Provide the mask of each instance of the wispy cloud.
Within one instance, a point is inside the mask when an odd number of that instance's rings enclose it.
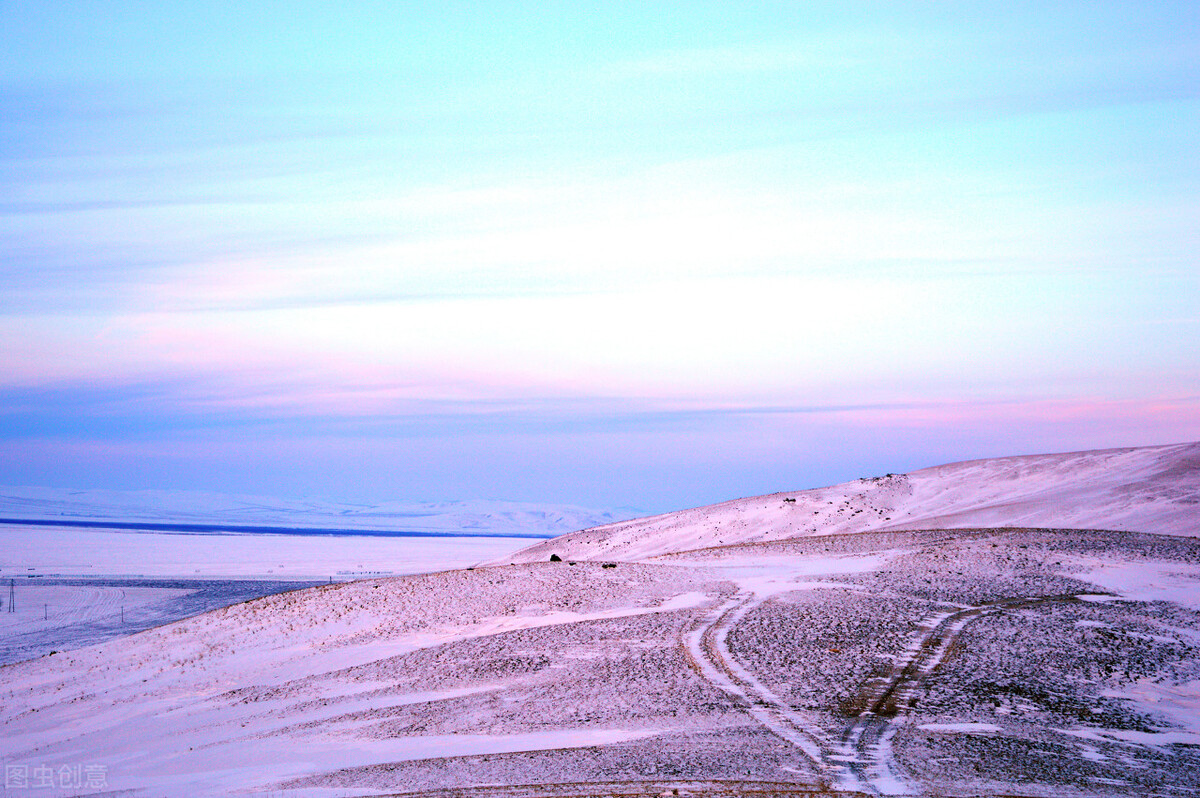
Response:
[[[92,26],[78,26],[54,3],[13,7],[0,70],[0,383],[9,469],[52,476],[70,450],[83,470],[154,480],[154,461],[186,481],[190,450],[216,480],[221,455],[257,463],[261,473],[334,480],[305,459],[327,458],[364,483],[432,486],[436,477],[482,489],[492,479],[528,485],[651,484],[653,470],[730,489],[784,478],[797,451],[818,451],[840,463],[941,457],[1067,445],[1185,436],[1200,360],[1187,335],[1198,298],[1195,9],[1171,2],[1139,8],[968,4],[954,10],[880,2],[850,9],[772,6],[630,7],[596,18],[573,7],[526,9],[483,3],[432,12],[294,5],[285,24],[264,4],[227,7],[184,1],[123,15],[96,8]]]

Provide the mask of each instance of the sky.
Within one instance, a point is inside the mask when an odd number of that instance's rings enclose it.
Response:
[[[175,488],[366,501],[490,498],[662,511],[980,457],[1200,440],[1200,6],[1193,2],[730,3],[442,2],[56,2],[0,0],[0,484],[114,489]]]

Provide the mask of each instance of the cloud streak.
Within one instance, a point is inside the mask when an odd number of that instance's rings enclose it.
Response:
[[[533,9],[501,4],[348,8],[297,2],[283,27],[269,5],[183,2],[126,13],[102,9],[86,32],[56,6],[14,5],[0,65],[0,447],[8,446],[10,481],[124,479],[127,487],[221,481],[220,456],[244,458],[236,478],[344,490],[356,483],[420,500],[452,489],[509,498],[549,498],[596,505],[598,493],[678,479],[702,486],[672,494],[685,503],[780,487],[774,480],[841,476],[852,461],[896,471],[935,458],[1184,439],[1196,433],[1185,398],[1197,395],[1200,355],[1185,334],[1200,300],[1194,257],[1200,243],[1196,16],[1191,4],[1156,3],[1131,18],[1122,4],[932,8],[874,4],[851,11],[765,6],[605,9],[603,22],[573,6]],[[344,478],[301,462],[338,462]]]

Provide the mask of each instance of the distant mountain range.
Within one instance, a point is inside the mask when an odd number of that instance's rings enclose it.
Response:
[[[173,490],[120,491],[0,486],[0,522],[34,521],[43,524],[189,532],[314,531],[371,534],[403,533],[429,535],[481,535],[523,537],[548,537],[637,517],[642,513],[634,508],[598,509],[574,506],[482,500],[437,502],[346,503]]]

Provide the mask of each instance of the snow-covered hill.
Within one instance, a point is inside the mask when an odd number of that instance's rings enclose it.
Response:
[[[11,783],[22,788],[49,774],[61,794],[117,794],[149,798],[268,794],[304,798],[399,794],[480,798],[684,795],[1065,795],[1087,798],[1193,795],[1200,764],[1200,533],[1197,529],[1199,444],[968,462],[793,494],[780,494],[599,528],[539,544],[522,556],[543,561],[323,585],[245,602],[123,638],[6,665],[0,681],[0,748]],[[871,530],[990,525],[1059,529],[980,529],[960,532]],[[145,597],[133,591],[88,608],[95,616]],[[1173,535],[1061,529],[1072,526],[1169,532]],[[647,557],[677,551],[655,562],[589,562]],[[19,606],[47,613],[25,592]],[[140,588],[104,580],[114,590]]]
[[[396,502],[361,504],[173,490],[122,491],[104,490],[77,490],[37,487],[0,487],[0,518],[79,522],[142,522],[154,524],[175,523],[383,531],[506,536],[545,537],[634,517],[638,512],[627,508],[607,509],[484,500],[416,503]]]
[[[1200,614],[1200,540],[1107,532],[992,530],[956,535],[922,532],[851,535],[718,550],[704,564],[543,562],[333,584],[265,597],[94,646],[20,662],[0,668],[0,750],[15,794],[44,783],[46,794],[186,798],[263,795],[315,798],[402,794],[424,798],[524,798],[770,795],[802,797],[1029,795],[1105,798],[1193,795],[1200,761]]]
[[[553,552],[567,558],[635,560],[705,547],[787,539],[792,537],[880,530],[1003,527],[1076,528],[1200,536],[1200,447],[1200,443],[997,458],[944,465],[904,474],[864,479],[829,487],[741,499],[710,506],[597,527],[533,545],[506,560],[514,563],[546,560]]]

